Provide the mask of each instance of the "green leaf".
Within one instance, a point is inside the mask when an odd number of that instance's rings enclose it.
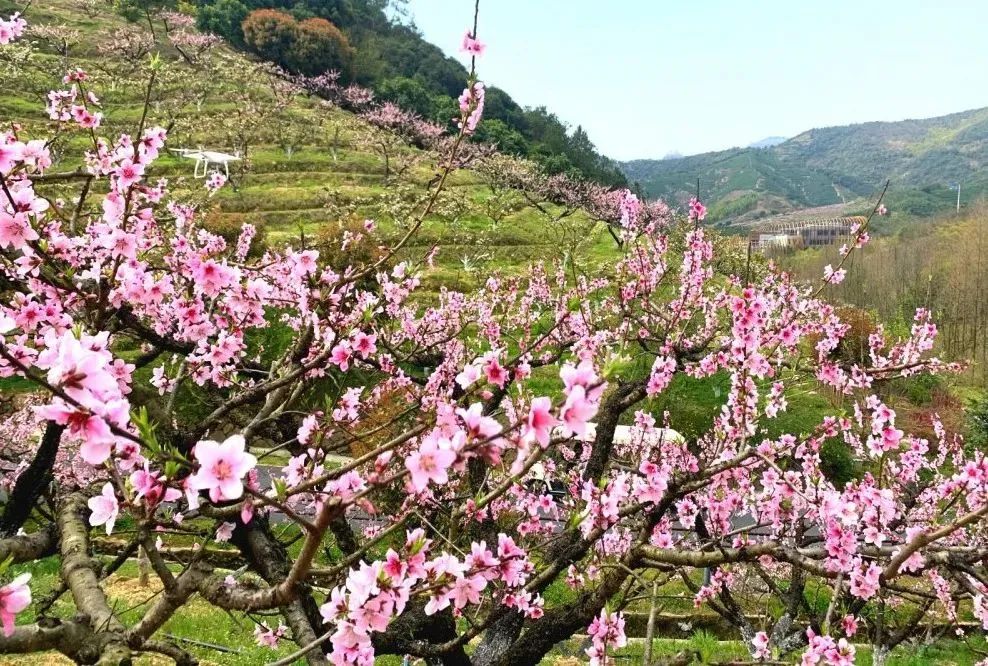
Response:
[[[156,438],[155,430],[147,410],[146,406],[142,406],[131,412],[131,420],[137,428],[142,441],[151,452],[157,454],[161,454],[161,447]]]

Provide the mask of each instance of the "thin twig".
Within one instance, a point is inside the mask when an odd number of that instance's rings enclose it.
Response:
[[[313,641],[303,646],[296,651],[276,661],[268,663],[264,666],[286,666],[299,658],[304,656],[313,649],[320,645],[332,636],[336,629],[327,632]]]

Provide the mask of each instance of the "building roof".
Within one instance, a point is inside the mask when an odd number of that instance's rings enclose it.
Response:
[[[755,236],[763,234],[788,234],[797,235],[806,230],[817,229],[833,229],[841,231],[847,231],[855,224],[863,224],[867,219],[863,216],[843,216],[839,217],[811,219],[788,219],[770,220],[758,225],[751,230],[751,235]]]
[[[829,246],[850,235],[853,227],[864,223],[867,218],[860,216],[842,216],[838,217],[810,219],[782,219],[766,222],[755,227],[749,232],[749,245],[755,249],[760,249],[764,246],[793,246],[800,247]]]

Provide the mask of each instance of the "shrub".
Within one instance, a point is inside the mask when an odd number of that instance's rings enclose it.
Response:
[[[404,110],[413,112],[425,117],[431,117],[434,111],[435,101],[432,94],[419,80],[405,77],[394,77],[381,81],[375,88],[376,95],[383,100],[393,102]],[[456,114],[452,114],[448,117],[452,118]]]
[[[829,481],[838,486],[842,487],[847,483],[859,477],[860,469],[854,458],[851,449],[843,442],[836,438],[827,440],[821,447],[820,451],[821,467],[824,474]]]
[[[861,364],[869,358],[869,337],[875,329],[876,324],[871,314],[866,310],[851,306],[838,307],[838,312],[843,323],[849,326],[848,330],[832,353],[833,357],[839,361],[852,364],[857,363]]]
[[[244,46],[244,36],[242,25],[250,12],[247,6],[237,0],[217,0],[215,3],[201,6],[196,14],[197,26],[200,31],[217,34],[227,39],[237,46]]]
[[[242,230],[244,221],[238,216],[233,217],[220,215],[214,211],[207,215],[203,222],[203,227],[208,231],[222,237],[230,248],[235,247]],[[248,254],[248,258],[256,258],[262,256],[269,249],[266,226],[261,222],[254,219],[253,223],[256,228],[256,234],[253,239]]]
[[[297,26],[295,19],[286,13],[270,9],[260,9],[250,13],[241,25],[245,44],[261,57],[283,65],[289,56],[289,52],[295,41]]]
[[[323,18],[310,18],[298,23],[294,35],[294,41],[288,53],[288,59],[284,64],[289,70],[306,75],[317,75],[330,70],[339,70],[342,79],[348,80],[352,73],[354,51],[346,37],[336,26]]]
[[[322,225],[317,235],[314,246],[320,253],[320,258],[335,270],[340,271],[352,264],[370,264],[380,259],[382,255],[380,240],[365,230],[363,220],[352,216],[348,219]]]
[[[354,52],[345,35],[329,21],[321,18],[308,18],[300,22],[287,13],[271,9],[259,9],[250,13],[242,24],[243,42],[257,54],[292,72],[312,76],[331,70],[340,71],[343,79],[349,79],[352,73]]]
[[[985,446],[988,442],[988,395],[977,400],[972,400],[969,405],[967,411],[969,433],[969,439],[971,443],[979,446]]]

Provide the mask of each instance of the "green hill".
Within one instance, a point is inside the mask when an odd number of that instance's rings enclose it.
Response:
[[[354,83],[372,88],[379,99],[388,100],[442,125],[449,125],[456,114],[457,100],[470,73],[459,60],[446,56],[440,48],[425,40],[414,24],[403,19],[400,3],[372,0],[191,0],[184,8],[195,11],[200,30],[217,34],[236,47],[258,54],[293,72],[317,76],[327,68],[337,71],[343,84]],[[572,128],[545,106],[521,107],[506,91],[488,83],[484,124],[475,138],[498,145],[502,151],[534,160],[553,173],[572,172],[608,185],[623,184],[623,176],[612,161],[601,155],[581,126]],[[248,39],[242,27],[255,13],[273,13],[288,21],[328,20],[342,32],[354,56],[332,63],[332,56],[313,63],[313,57],[327,55],[328,48],[314,49],[299,61],[280,37],[269,36],[267,49]],[[144,21],[144,5],[176,7],[176,0],[116,0],[118,10],[136,22]],[[457,9],[463,12],[464,27],[472,16],[472,3],[462,3]],[[481,10],[478,32],[484,42],[484,16]],[[484,80],[483,59],[479,60],[479,74]]]
[[[795,207],[809,207],[841,202],[830,179],[819,171],[795,167],[782,161],[769,149],[733,149],[724,151],[661,161],[640,160],[622,164],[628,179],[639,183],[649,196],[660,197],[671,202],[682,202],[695,193],[699,177],[701,197],[711,206],[710,214],[712,219],[721,219],[743,215],[753,216],[761,213],[770,214]]]
[[[26,40],[34,46],[0,47],[0,73],[5,85],[0,101],[0,122],[9,127],[12,122],[22,122],[26,136],[48,136],[51,124],[44,107],[47,91],[68,87],[60,80],[68,67],[82,67],[90,74],[85,87],[100,96],[104,115],[98,134],[109,137],[137,131],[148,81],[150,54],[158,54],[161,63],[153,85],[147,125],[169,127],[168,151],[155,164],[147,179],[169,178],[171,188],[185,196],[206,197],[202,179],[193,177],[193,162],[174,153],[174,149],[203,147],[225,153],[246,145],[245,161],[231,166],[231,183],[203,204],[210,208],[209,224],[221,233],[235,236],[242,222],[254,224],[269,245],[286,242],[313,244],[328,236],[338,244],[345,227],[372,217],[386,237],[403,235],[408,213],[420,205],[435,174],[435,156],[399,142],[391,148],[392,172],[396,160],[411,164],[401,175],[387,174],[383,157],[375,148],[382,134],[354,115],[290,87],[261,63],[221,43],[192,65],[182,57],[160,27],[152,38],[143,24],[130,22],[99,2],[82,11],[79,0],[40,0],[23,12],[30,26]],[[584,256],[602,261],[614,256],[613,242],[605,229],[578,212],[565,220],[568,226],[546,224],[543,212],[527,205],[519,192],[495,191],[479,170],[455,170],[432,215],[405,253],[419,261],[436,242],[443,246],[425,280],[427,287],[446,286],[468,290],[482,283],[492,271],[521,272],[532,260],[560,256],[560,248],[576,237]],[[85,138],[77,134],[54,141],[55,171],[71,171],[81,166]],[[0,0],[0,14],[11,14],[18,7]],[[65,197],[77,196],[74,184],[63,187]],[[138,49],[136,42],[151,39]]]
[[[674,159],[629,161],[621,165],[629,180],[637,182],[648,194],[680,202],[694,192],[699,177],[702,196],[711,207],[711,219],[742,222],[799,208],[838,204],[873,195],[889,178],[893,202],[907,215],[926,216],[948,209],[953,200],[947,185],[959,182],[968,200],[988,191],[988,107],[929,119],[869,123],[810,130],[776,145],[764,148],[741,148]]]

